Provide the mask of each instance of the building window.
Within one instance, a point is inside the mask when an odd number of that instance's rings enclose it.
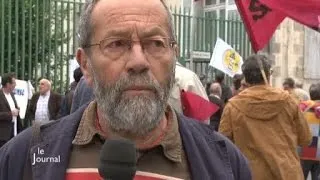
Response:
[[[226,0],[205,0],[205,5],[215,5],[219,4],[220,5],[221,4],[225,4],[226,2]],[[229,1],[229,5],[230,4],[234,4],[234,0],[230,0]],[[231,3],[230,2],[231,1]]]
[[[225,19],[225,13],[226,13],[225,9],[220,9],[220,13],[219,18],[221,19]]]
[[[217,0],[206,0],[205,3],[205,5],[213,5],[217,4]]]
[[[241,18],[238,11],[236,10],[229,10],[228,13],[228,19],[231,20],[237,20],[241,21]]]
[[[235,1],[233,0],[229,0],[229,5],[235,4]]]
[[[217,17],[217,11],[211,11],[209,12],[205,12],[205,17],[208,18],[216,19]]]

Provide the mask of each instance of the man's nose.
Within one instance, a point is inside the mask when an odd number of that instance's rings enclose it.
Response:
[[[130,50],[126,67],[127,72],[132,73],[141,73],[149,70],[150,66],[150,64],[142,47],[140,43],[134,43],[133,45],[132,43],[132,47]]]

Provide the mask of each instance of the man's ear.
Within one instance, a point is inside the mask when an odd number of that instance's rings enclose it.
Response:
[[[83,48],[78,48],[76,54],[76,58],[79,64],[84,77],[85,78],[88,85],[92,87],[93,82],[93,78],[92,71],[89,69],[91,68],[88,61],[89,61],[89,58],[87,54],[84,50]]]

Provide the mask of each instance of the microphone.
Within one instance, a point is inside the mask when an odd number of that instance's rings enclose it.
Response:
[[[116,140],[106,140],[104,144],[100,153],[100,163],[98,169],[100,176],[106,180],[133,180],[136,172],[136,150],[135,145],[132,141],[125,139],[120,139]]]

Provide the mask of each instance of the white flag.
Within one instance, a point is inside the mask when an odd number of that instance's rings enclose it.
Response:
[[[74,80],[73,73],[74,75],[74,70],[78,68],[79,67],[80,67],[76,59],[74,58],[75,59],[70,59],[69,62],[69,83],[71,84]]]
[[[16,99],[18,107],[19,105],[20,110],[19,114],[21,119],[24,119],[25,117],[26,112],[29,98],[29,90],[28,81],[20,80],[16,79],[16,86],[14,90],[15,99]]]
[[[30,101],[32,97],[35,89],[34,88],[30,80],[26,81],[28,82],[28,98]]]
[[[243,61],[243,60],[241,56],[228,44],[222,40],[223,39],[218,38],[216,43],[214,49],[209,65],[223,72],[231,77],[232,77],[236,74],[242,74],[241,65],[242,67]]]

